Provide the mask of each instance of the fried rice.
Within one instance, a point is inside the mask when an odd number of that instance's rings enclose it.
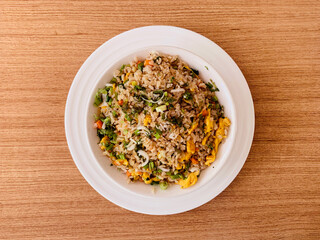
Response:
[[[182,188],[190,187],[196,183],[201,171],[210,166],[215,160],[221,141],[227,136],[230,120],[224,116],[224,110],[214,92],[220,91],[212,80],[205,82],[199,77],[199,71],[191,68],[178,57],[159,53],[152,51],[146,59],[135,59],[129,64],[124,65],[113,73],[113,78],[105,86],[96,93],[94,103],[98,107],[94,126],[97,128],[97,134],[100,139],[98,144],[102,151],[111,161],[111,165],[115,166],[127,175],[128,181],[141,181],[147,184],[159,184],[161,189],[166,189],[170,183],[180,184]]]

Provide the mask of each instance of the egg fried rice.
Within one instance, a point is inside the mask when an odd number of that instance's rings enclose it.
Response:
[[[104,155],[108,156],[112,161],[111,165],[115,166],[126,174],[129,181],[141,181],[147,184],[159,184],[161,189],[166,189],[170,183],[180,184],[182,188],[190,187],[196,183],[201,171],[211,165],[215,160],[221,141],[227,136],[230,120],[224,116],[224,110],[214,92],[220,91],[211,79],[206,84],[199,76],[199,71],[191,68],[177,56],[161,54],[153,51],[145,60],[135,58],[131,63],[123,66],[114,72],[113,79],[95,94],[94,104],[98,107],[94,126],[97,128],[97,133],[100,140],[98,144]]]

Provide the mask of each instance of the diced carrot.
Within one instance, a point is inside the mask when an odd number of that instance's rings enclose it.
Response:
[[[141,61],[138,61],[137,64],[141,63]]]
[[[208,115],[208,111],[205,109],[203,109],[202,114],[203,116],[207,116]]]
[[[200,150],[199,149],[197,146],[195,149],[196,152]]]
[[[129,178],[131,175],[132,174],[128,171],[127,170],[126,174]]]
[[[123,100],[119,100],[118,103],[121,107],[123,104]]]
[[[96,121],[96,125],[98,129],[102,129],[102,126],[103,124],[101,120],[97,120],[99,121]]]
[[[195,158],[191,158],[191,162],[194,164],[198,164],[198,162]]]
[[[146,59],[144,63],[144,66],[151,65],[153,64],[151,64],[152,60],[148,60]]]

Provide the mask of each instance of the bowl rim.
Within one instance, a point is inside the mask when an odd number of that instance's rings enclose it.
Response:
[[[78,71],[70,87],[65,107],[65,130],[66,138],[70,152],[75,164],[86,181],[100,194],[105,198],[117,205],[131,211],[153,215],[167,215],[181,213],[199,207],[219,195],[233,181],[240,171],[243,166],[250,151],[254,135],[255,121],[254,107],[252,98],[249,87],[240,69],[228,54],[221,48],[211,40],[195,32],[182,28],[171,26],[157,25],[137,28],[124,32],[112,38],[103,44],[92,53],[83,64]],[[141,42],[148,43],[149,39],[140,38],[144,34],[154,37],[154,39],[162,44],[165,42],[171,45],[178,45],[188,49],[196,49],[200,51],[199,54],[218,69],[218,73],[223,76],[228,75],[229,80],[232,76],[238,80],[231,89],[232,92],[236,88],[239,93],[234,99],[237,105],[241,91],[243,96],[242,102],[246,108],[242,109],[241,124],[238,129],[241,134],[245,133],[245,138],[242,142],[242,147],[238,149],[237,161],[228,174],[220,179],[220,182],[211,189],[202,189],[196,192],[202,194],[182,204],[176,204],[181,198],[175,199],[175,205],[170,203],[170,208],[158,205],[155,207],[148,204],[137,202],[139,199],[134,202],[121,198],[121,192],[111,188],[104,189],[99,182],[90,175],[91,167],[87,168],[81,158],[85,152],[77,147],[74,141],[73,137],[82,137],[80,133],[76,131],[79,123],[71,124],[72,116],[70,111],[76,102],[75,95],[75,89],[82,87],[80,79],[86,76],[86,72],[94,59],[98,57],[102,49],[108,49],[118,43],[128,39],[135,39],[138,44]],[[170,39],[164,38],[170,34]],[[197,43],[197,47],[193,43],[193,41]],[[230,68],[222,68],[227,65]],[[75,110],[77,114],[80,111]],[[189,41],[185,41],[186,37]],[[245,114],[245,122],[243,119]],[[192,197],[190,193],[188,197]],[[230,86],[228,81],[227,86]]]
[[[101,83],[101,79],[110,71],[114,71],[116,70],[115,66],[117,63],[110,65],[102,72],[98,78],[96,78],[94,83],[92,84],[89,95],[92,97],[88,99],[85,109],[86,114],[87,118],[85,118],[85,125],[86,127],[85,136],[88,147],[89,145],[90,154],[100,168],[114,184],[126,191],[128,191],[134,194],[144,196],[142,197],[157,198],[173,198],[179,195],[185,195],[190,193],[202,187],[210,182],[215,176],[222,167],[227,160],[230,155],[235,141],[235,137],[237,130],[237,117],[236,113],[237,111],[235,107],[234,100],[227,85],[222,77],[212,65],[200,56],[188,50],[183,48],[164,45],[157,45],[153,46],[144,47],[137,49],[124,56],[120,56],[116,62],[122,61],[122,59],[137,53],[141,51],[154,51],[168,55],[172,55],[174,54],[165,53],[166,50],[169,49],[176,51],[184,52],[197,58],[195,61],[201,60],[213,73],[220,79],[225,89],[223,93],[225,95],[227,95],[230,101],[229,107],[231,107],[231,111],[233,116],[232,125],[232,131],[229,138],[229,132],[226,140],[229,144],[227,151],[222,153],[224,155],[219,154],[221,159],[215,159],[219,161],[218,166],[215,166],[215,170],[210,177],[202,181],[201,185],[197,185],[198,182],[194,185],[190,187],[187,192],[185,189],[181,190],[179,194],[171,196],[160,196],[156,194],[152,196],[136,192],[130,188],[129,183],[126,187],[118,182],[111,176],[106,172],[99,162],[92,148],[92,146],[89,140],[88,132],[93,130],[88,127],[93,123],[89,123],[89,109],[92,108],[92,100],[96,91]],[[211,165],[200,171],[203,174],[208,174],[208,168],[213,166]],[[146,189],[151,187],[150,185],[144,184]],[[110,161],[110,159],[105,155],[106,161]],[[122,178],[126,178],[121,171]],[[189,65],[194,65],[190,62],[186,62]],[[201,79],[205,82],[208,82],[205,79]],[[176,54],[179,58],[180,58],[180,54]],[[182,57],[181,59],[184,63],[185,62]],[[130,184],[136,184],[135,182]]]

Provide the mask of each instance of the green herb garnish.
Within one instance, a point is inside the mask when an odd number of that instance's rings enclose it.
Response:
[[[191,100],[192,98],[192,94],[191,93],[187,91],[187,93],[186,91],[183,95],[183,98],[186,100]]]
[[[219,91],[219,90],[216,85],[212,80],[211,78],[210,81],[211,82],[206,83],[207,88],[212,92]]]
[[[119,154],[117,157],[117,159],[121,159],[122,160],[126,159],[124,154]]]
[[[160,185],[160,189],[165,190],[168,188],[168,183],[166,182],[160,182],[159,187]]]
[[[144,65],[143,61],[142,63],[141,61],[138,65],[138,69],[142,71],[143,71]]]
[[[125,119],[129,121],[130,123],[132,120],[132,118],[127,114],[125,114]]]
[[[113,77],[110,82],[112,84],[113,84],[117,83],[117,79],[114,77]]]
[[[152,170],[155,166],[154,162],[150,161],[152,162],[149,162],[149,169]]]

